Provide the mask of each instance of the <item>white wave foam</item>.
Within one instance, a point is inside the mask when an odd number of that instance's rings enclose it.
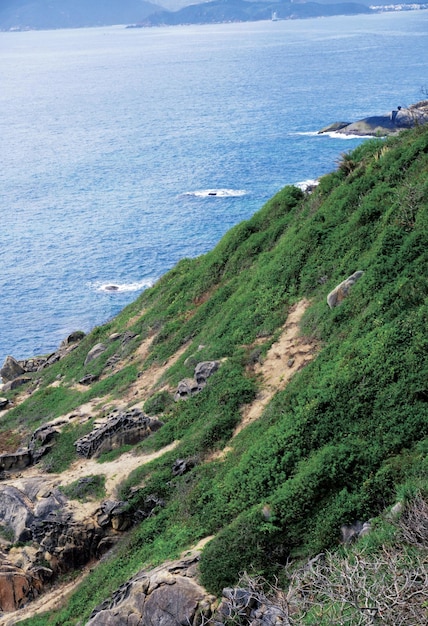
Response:
[[[335,139],[349,140],[362,139],[366,139],[373,138],[373,136],[371,135],[351,135],[353,134],[348,135],[340,133],[336,131],[330,131],[332,132],[327,132],[319,134],[319,136],[328,136]]]
[[[210,189],[200,190],[185,192],[183,195],[198,197],[238,197],[246,195],[247,191],[243,190],[227,189],[221,188],[219,189]]]
[[[295,183],[294,185],[303,191],[307,191],[307,190],[316,186],[319,185],[319,180],[313,179],[309,179],[307,180]]]
[[[113,282],[99,283],[93,283],[92,286],[96,291],[99,291],[111,293],[115,293],[135,291],[139,291],[152,286],[155,281],[149,280],[145,280],[137,282],[129,283],[117,283]]]
[[[305,132],[297,132],[294,134],[301,136],[328,137],[336,139],[347,140],[363,139],[374,138],[370,135],[351,135],[353,134],[348,135],[335,131],[331,131],[320,133],[317,131],[309,131]]]

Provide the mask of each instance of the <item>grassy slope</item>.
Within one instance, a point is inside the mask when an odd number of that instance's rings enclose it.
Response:
[[[83,374],[82,357],[90,346],[130,324],[140,336],[126,348],[131,354],[143,337],[156,334],[146,365],[164,361],[184,345],[188,350],[166,374],[171,385],[192,374],[192,364],[203,359],[228,358],[203,392],[189,401],[171,406],[163,395],[150,399],[151,407],[165,408],[166,425],[143,445],[158,448],[179,438],[179,448],[131,474],[123,486],[123,497],[144,478],[144,485],[130,502],[137,509],[147,495],[155,493],[168,504],[127,536],[109,561],[99,565],[61,612],[24,622],[30,624],[72,624],[87,617],[92,608],[145,563],[160,562],[203,537],[214,533],[201,558],[202,581],[215,594],[236,581],[241,570],[250,569],[268,577],[278,574],[290,555],[297,559],[336,545],[341,524],[375,516],[399,497],[426,488],[428,345],[428,128],[419,128],[393,139],[368,141],[343,159],[337,171],[322,178],[317,190],[307,197],[291,186],[281,191],[252,218],[233,228],[212,252],[197,259],[183,261],[105,327],[97,328],[69,358],[49,368],[44,385],[62,373],[63,388],[36,391],[27,402],[8,414],[6,427],[34,428],[48,412],[51,417],[104,393],[120,394],[138,374],[131,364],[119,375],[102,380],[83,395],[66,386]],[[311,299],[302,330],[322,343],[318,357],[295,376],[285,390],[276,395],[260,420],[244,429],[231,443],[229,438],[240,419],[239,408],[255,396],[257,384],[245,368],[253,357],[254,340],[266,351],[285,320],[290,306],[303,297]],[[329,310],[325,295],[339,282],[360,268],[366,272],[340,307]],[[176,458],[196,456],[199,462],[189,474],[171,480],[171,465]],[[220,461],[209,455],[229,443],[234,451]],[[114,348],[85,370],[100,369]]]

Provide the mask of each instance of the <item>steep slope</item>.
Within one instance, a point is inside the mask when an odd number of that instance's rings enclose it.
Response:
[[[243,570],[287,585],[288,562],[297,562],[341,544],[341,527],[376,517],[395,502],[426,498],[428,301],[428,128],[419,127],[387,140],[370,140],[342,158],[336,171],[324,177],[311,195],[287,186],[250,219],[233,228],[208,255],[182,261],[113,320],[84,337],[68,355],[40,371],[27,374],[31,381],[4,394],[14,405],[1,415],[2,441],[26,443],[34,431],[46,422],[58,424],[53,446],[31,468],[5,471],[0,491],[15,489],[32,496],[35,520],[42,498],[51,497],[53,485],[35,495],[22,481],[40,476],[58,486],[77,480],[76,492],[62,488],[63,503],[74,520],[90,518],[96,542],[87,549],[87,558],[99,558],[101,544],[110,549],[59,611],[24,622],[30,624],[86,624],[92,611],[129,578],[143,568],[153,567],[210,537],[199,557],[199,579],[209,592],[219,595],[224,587],[236,584]],[[99,471],[94,469],[94,460],[76,456],[75,442],[122,415],[127,419],[143,419],[140,412],[163,423],[138,444],[116,429],[99,448]],[[31,525],[25,540],[36,547],[31,572],[42,565],[57,581],[66,569],[55,546],[46,545]],[[3,552],[25,571],[12,521],[3,513]],[[359,270],[358,279],[334,308],[327,305],[327,295],[342,281]],[[105,475],[104,493],[93,493],[84,506],[75,501],[95,475]],[[86,356],[97,343],[104,347],[92,361]],[[178,387],[188,399],[173,401]],[[114,517],[99,531],[109,509]],[[79,568],[84,558],[73,554]],[[114,500],[112,510],[101,503]]]

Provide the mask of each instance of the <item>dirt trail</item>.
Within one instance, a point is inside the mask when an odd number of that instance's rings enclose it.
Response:
[[[309,304],[309,300],[303,299],[291,308],[279,340],[272,345],[262,363],[257,363],[254,367],[254,371],[260,380],[260,390],[254,402],[244,407],[242,414],[242,420],[236,430],[235,435],[252,422],[258,419],[277,391],[284,389],[293,375],[301,369],[315,357],[319,347],[316,342],[300,335],[300,321]]]

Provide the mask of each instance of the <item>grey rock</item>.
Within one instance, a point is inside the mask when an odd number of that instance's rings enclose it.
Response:
[[[76,450],[79,455],[89,458],[93,456],[126,444],[135,444],[142,440],[160,428],[164,424],[161,421],[147,416],[139,409],[130,409],[132,410],[117,413],[115,412],[111,413],[106,422],[96,427],[87,435],[81,438],[75,442]]]
[[[24,368],[22,367],[14,357],[9,355],[7,356],[3,365],[0,371],[0,376],[5,383],[12,381],[18,377],[23,375],[25,372]]]
[[[379,115],[367,117],[352,123],[347,123],[337,122],[326,127],[319,131],[319,134],[333,131],[344,135],[367,136],[383,136],[395,134],[416,125],[420,125],[428,123],[428,100],[424,100],[416,103],[406,108],[400,106],[386,113]]]
[[[196,381],[199,385],[205,382],[212,375],[218,370],[219,366],[219,361],[205,361],[197,364],[195,368],[194,376]]]
[[[27,495],[15,487],[8,485],[2,485],[0,488],[0,521],[14,533],[14,541],[26,541],[31,537],[30,526],[34,519],[33,503]]]
[[[188,459],[176,459],[172,467],[172,472],[173,476],[180,476],[186,473],[195,467],[197,463],[195,458]]]
[[[3,391],[7,391],[14,390],[30,382],[32,378],[24,376],[20,376],[8,382],[6,382],[3,386]]]
[[[186,399],[200,392],[203,387],[197,384],[196,379],[187,378],[180,381],[178,385],[177,390],[174,396],[175,401]]]
[[[361,277],[364,273],[362,270],[358,270],[338,285],[328,294],[327,299],[327,303],[330,308],[337,306],[348,296],[350,291],[352,287]]]
[[[189,558],[165,564],[152,570],[142,571],[124,584],[114,593],[112,597],[94,610],[86,626],[110,626],[135,625],[142,626],[150,624],[161,626],[176,626],[180,624],[192,626],[198,626],[210,618],[215,598],[207,593],[205,589],[199,585],[195,578],[195,567],[199,558],[199,554],[195,554]]]
[[[80,342],[85,336],[85,333],[82,331],[74,331],[65,339],[62,342],[60,348],[64,348],[76,343]]]
[[[89,385],[95,382],[99,379],[99,376],[91,374],[88,374],[83,377],[83,378],[79,380],[79,384],[85,385]]]
[[[86,365],[98,357],[106,350],[106,346],[103,343],[99,343],[92,347],[92,348],[87,355],[84,362],[84,365]]]

